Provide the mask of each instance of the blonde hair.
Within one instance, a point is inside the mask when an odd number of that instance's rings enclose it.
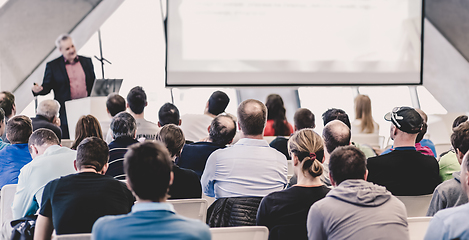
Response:
[[[355,98],[354,102],[355,106],[355,118],[361,120],[361,131],[364,133],[372,133],[374,130],[374,121],[372,117],[371,101],[369,97],[366,95],[359,95]]]
[[[293,134],[290,138],[288,142],[288,151],[291,153],[295,153],[302,165],[301,167],[303,172],[306,172],[313,177],[319,177],[323,172],[323,167],[321,163],[323,159],[324,155],[324,147],[322,138],[310,128],[305,128]],[[315,153],[316,157],[311,158],[311,153]]]

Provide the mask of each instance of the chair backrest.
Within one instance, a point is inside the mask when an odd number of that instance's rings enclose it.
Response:
[[[420,240],[424,239],[429,223],[432,218],[433,217],[411,217],[407,219],[409,232],[410,240]]]
[[[171,203],[174,207],[175,211],[182,216],[194,219],[197,219],[205,223],[207,212],[208,207],[208,203],[207,200],[203,199],[182,199],[180,200],[168,200],[168,203]]]
[[[432,193],[427,195],[413,196],[395,196],[403,202],[406,207],[408,217],[425,217],[432,197]]]
[[[73,144],[74,140],[68,139],[62,139],[61,141],[61,145],[64,147],[71,148],[72,144]]]
[[[268,227],[262,226],[244,226],[242,227],[226,227],[210,228],[211,233],[212,237],[212,240],[240,240],[238,239],[247,240],[267,240],[269,235]]]
[[[293,160],[287,160],[288,168],[288,170],[287,175],[292,176],[294,175],[294,169]]]
[[[277,139],[277,136],[276,136],[265,136],[262,138],[270,144],[276,137]]]
[[[55,240],[91,240],[91,233],[83,233],[79,234],[69,234],[57,235],[54,237],[52,238]]]
[[[8,221],[9,222],[13,220],[13,215],[11,207],[14,199],[14,196],[16,192],[17,184],[11,184],[7,185],[4,185],[1,190],[0,195],[0,203],[1,215],[0,222],[3,226],[3,223]]]

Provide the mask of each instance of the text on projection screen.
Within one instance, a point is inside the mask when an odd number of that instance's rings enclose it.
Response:
[[[321,84],[394,84],[419,83],[421,64],[421,0],[232,0],[170,0],[168,4],[168,23],[167,85],[206,85]]]

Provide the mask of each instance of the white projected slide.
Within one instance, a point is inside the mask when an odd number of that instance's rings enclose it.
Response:
[[[167,85],[249,85],[380,84],[420,84],[421,56],[421,0],[219,0],[170,0],[168,4],[167,37]]]

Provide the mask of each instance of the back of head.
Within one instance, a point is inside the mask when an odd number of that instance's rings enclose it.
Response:
[[[163,126],[167,124],[172,124],[179,125],[180,115],[178,108],[173,104],[169,103],[165,103],[159,110],[158,117],[159,115],[159,122],[161,126]]]
[[[265,127],[267,115],[267,109],[265,105],[261,102],[253,99],[249,99],[242,102],[238,107],[237,113],[238,117],[238,121],[241,129],[245,135],[252,135],[250,136],[262,135]]]
[[[347,127],[351,128],[351,126],[348,115],[347,116],[346,112],[341,109],[331,108],[333,109],[328,109],[327,111],[323,113],[322,117],[324,126],[331,121],[335,120],[339,120],[343,122],[343,123],[347,125]]]
[[[72,145],[71,149],[77,149],[77,147],[83,139],[87,138],[88,137],[97,137],[103,140],[103,136],[101,127],[99,122],[94,116],[90,115],[85,115],[87,116],[81,116],[77,122],[75,130],[75,140],[73,144]]]
[[[4,95],[3,99],[0,99],[0,108],[2,108],[4,110],[6,118],[12,115],[13,113],[13,107],[15,103],[15,99],[14,95],[10,92],[6,91],[2,91],[0,94],[4,94]]]
[[[44,128],[40,128],[33,132],[29,138],[28,145],[31,152],[31,146],[33,145],[37,146],[50,145],[59,145],[60,143],[59,139],[53,131],[49,129]]]
[[[226,145],[232,141],[236,133],[236,123],[232,117],[228,115],[219,115],[213,119],[210,126],[209,136],[212,143],[222,146]]]
[[[29,117],[23,115],[19,115],[19,116],[12,117],[7,123],[7,135],[9,141],[13,144],[17,144],[28,143],[29,138],[32,133],[33,128],[32,127],[32,123]]]
[[[136,114],[140,114],[144,112],[143,111],[147,103],[147,97],[145,92],[141,86],[136,86],[130,90],[127,96],[127,102],[132,112]]]
[[[45,117],[50,121],[51,121],[58,115],[60,107],[60,105],[58,101],[50,99],[46,100],[44,100],[40,102],[38,107],[37,110],[37,115],[40,115]]]
[[[87,137],[78,145],[77,152],[77,157],[76,162],[78,170],[85,168],[93,168],[98,172],[102,170],[104,165],[108,162],[109,156],[109,150],[108,146],[105,141],[100,138],[94,137]]]
[[[458,149],[461,153],[465,154],[468,152],[469,148],[469,122],[464,122],[460,124],[460,125],[453,129],[453,132],[450,139],[451,139],[451,143],[454,149]]]
[[[302,171],[308,174],[313,177],[319,177],[323,172],[323,167],[321,163],[324,157],[324,148],[322,138],[316,133],[312,129],[306,128],[301,130],[294,133],[290,138],[288,142],[288,150],[290,154],[294,153],[298,158],[302,165]]]
[[[327,151],[330,153],[336,149],[337,147],[350,145],[351,135],[350,129],[341,121],[337,120],[333,120],[327,124],[326,125],[323,130],[323,136]]]
[[[421,115],[413,108],[404,106],[402,107],[396,107],[390,112],[385,115],[384,119],[391,122],[400,131],[402,136],[413,137],[417,138],[418,133],[422,132],[422,127],[425,122]]]
[[[185,143],[185,138],[181,128],[173,124],[167,124],[159,131],[156,137],[157,140],[160,141],[165,144],[169,152],[171,157],[178,157]]]
[[[277,136],[286,136],[290,134],[290,129],[288,124],[286,121],[286,109],[285,109],[283,100],[280,95],[276,94],[270,94],[267,98],[266,102],[267,112],[267,119],[270,120],[274,120],[274,122],[272,126],[274,130],[274,135]]]
[[[171,173],[173,164],[169,156],[167,149],[159,142],[147,141],[143,143],[138,143],[130,146],[124,157],[124,171],[127,176],[127,180],[134,193],[141,199],[157,202],[166,197],[168,191]]]
[[[3,123],[5,120],[5,113],[3,109],[1,107],[0,110],[0,123]]]
[[[367,95],[359,95],[355,98],[354,102],[355,108],[355,118],[361,120],[361,131],[365,133],[370,133],[374,131],[374,122],[372,116],[371,100],[370,99]]]
[[[120,112],[125,111],[126,107],[126,102],[124,98],[118,94],[116,93],[111,93],[108,97],[106,103],[106,107],[112,117],[113,117]]]
[[[214,115],[219,115],[219,114],[224,112],[229,103],[230,100],[227,94],[221,91],[217,91],[213,92],[208,101],[208,112]]]
[[[295,112],[294,119],[294,123],[298,131],[299,130],[306,128],[310,128],[314,129],[315,127],[315,116],[309,109],[305,108],[300,108]]]
[[[337,185],[346,180],[353,179],[362,179],[364,180],[366,172],[366,158],[363,152],[353,146],[342,146],[344,147],[339,147],[332,152],[330,157],[329,164],[330,173],[333,180]]]
[[[122,136],[125,136],[130,137],[134,139],[137,128],[137,124],[135,118],[130,114],[124,111],[123,111],[114,116],[111,122],[110,128],[111,128],[113,134],[113,138],[115,139]]]
[[[466,115],[461,115],[457,117],[453,122],[452,128],[454,129],[455,128],[461,124],[462,123],[467,121],[468,120],[468,116]]]

